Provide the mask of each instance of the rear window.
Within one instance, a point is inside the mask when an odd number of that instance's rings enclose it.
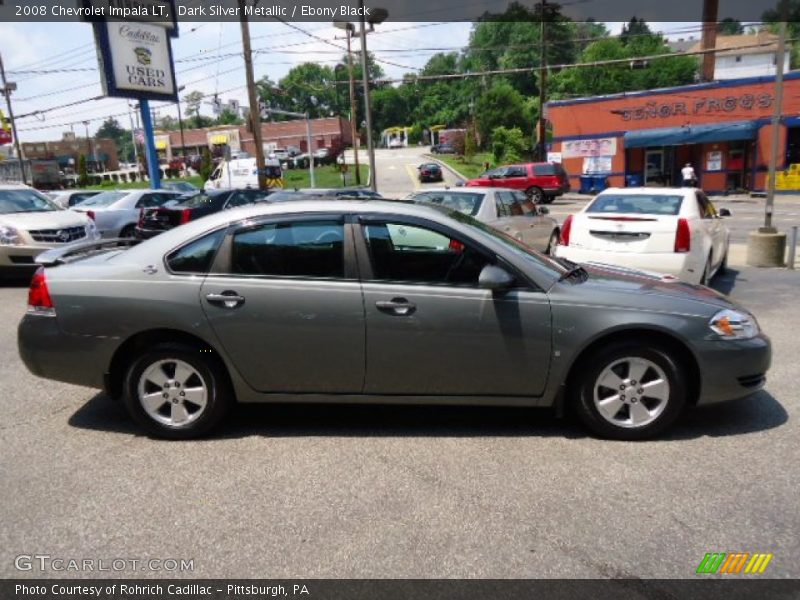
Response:
[[[413,196],[411,199],[416,203],[432,204],[437,206],[441,206],[471,216],[477,215],[485,194],[478,193],[458,192],[429,192]]]
[[[610,214],[619,213],[649,214],[656,215],[678,215],[683,199],[683,195],[649,194],[604,194],[597,197],[586,209],[586,213],[606,213]]]
[[[534,175],[543,176],[563,175],[565,172],[563,168],[560,164],[549,164],[533,165]]]
[[[126,192],[109,191],[111,192],[104,192],[86,199],[80,202],[81,207],[91,206],[100,207],[104,207],[109,206],[127,195]]]
[[[219,194],[210,195],[201,192],[187,199],[180,202],[178,206],[190,208],[196,208],[209,205],[221,199],[223,195]],[[227,194],[225,194],[226,198]]]

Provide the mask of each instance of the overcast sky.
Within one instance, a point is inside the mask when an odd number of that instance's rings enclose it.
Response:
[[[123,99],[104,98],[52,111],[43,115],[23,117],[35,111],[95,97],[101,93],[91,25],[81,23],[36,23],[18,24],[0,23],[0,47],[9,81],[17,82],[18,88],[13,97],[21,141],[57,140],[72,127],[79,136],[84,134],[83,120],[90,120],[89,129],[91,135],[107,116],[114,115],[125,128],[130,126],[127,101]],[[187,87],[183,94],[196,89],[210,96],[218,92],[222,100],[236,99],[246,105],[243,67],[240,30],[238,23],[181,23],[181,36],[173,41],[177,83]],[[254,58],[256,79],[266,75],[276,82],[293,66],[306,61],[313,61],[333,66],[341,59],[343,52],[332,45],[344,46],[343,32],[326,23],[296,23],[298,27],[324,40],[315,39],[282,23],[266,24],[258,23],[251,26],[252,48],[259,51]],[[392,22],[381,25],[368,37],[369,49],[382,61],[381,65],[388,77],[398,77],[421,68],[437,49],[458,49],[466,45],[471,27],[470,23],[404,23]],[[699,23],[651,23],[653,28],[677,37],[699,36]],[[160,115],[178,116],[174,105],[152,103]],[[621,23],[606,23],[612,33],[619,33]],[[59,73],[24,73],[25,70],[63,71]],[[207,105],[202,112],[212,114]]]

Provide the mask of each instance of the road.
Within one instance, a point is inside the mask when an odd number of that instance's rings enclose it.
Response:
[[[773,552],[767,577],[800,577],[800,512],[796,485],[800,477],[800,396],[797,391],[800,315],[796,309],[800,273],[740,268],[714,284],[751,308],[774,341],[774,363],[766,390],[747,400],[690,412],[665,439],[632,444],[591,439],[572,420],[560,421],[546,411],[480,408],[299,406],[241,406],[214,439],[186,442],[164,442],[143,437],[118,406],[96,390],[47,382],[29,375],[16,355],[15,326],[25,311],[25,285],[0,285],[0,410],[0,502],[3,518],[0,577],[177,575],[126,570],[110,573],[16,571],[13,558],[23,553],[76,559],[157,558],[194,559],[193,577],[264,577],[497,578],[558,577],[691,578],[706,551]]]

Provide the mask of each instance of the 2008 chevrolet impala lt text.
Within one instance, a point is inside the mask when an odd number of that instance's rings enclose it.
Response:
[[[397,202],[314,200],[240,208],[208,216],[136,245],[134,240],[79,243],[44,253],[29,292],[29,308],[18,328],[19,351],[29,370],[42,377],[106,390],[111,397],[122,399],[133,418],[151,434],[169,438],[190,438],[209,432],[235,402],[360,402],[548,406],[573,409],[592,433],[611,439],[641,439],[662,433],[688,407],[747,396],[763,387],[771,358],[770,343],[749,311],[709,288],[643,272],[602,265],[580,266],[562,258],[548,257],[464,214]]]

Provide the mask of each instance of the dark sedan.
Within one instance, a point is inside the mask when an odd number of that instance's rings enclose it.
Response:
[[[418,167],[419,174],[418,175],[420,182],[439,182],[443,181],[443,173],[441,167],[436,163],[424,163]]]
[[[189,196],[174,205],[142,209],[139,220],[135,229],[135,236],[141,239],[147,239],[179,225],[219,211],[264,201],[268,198],[269,192],[256,189],[230,189],[205,191]]]

